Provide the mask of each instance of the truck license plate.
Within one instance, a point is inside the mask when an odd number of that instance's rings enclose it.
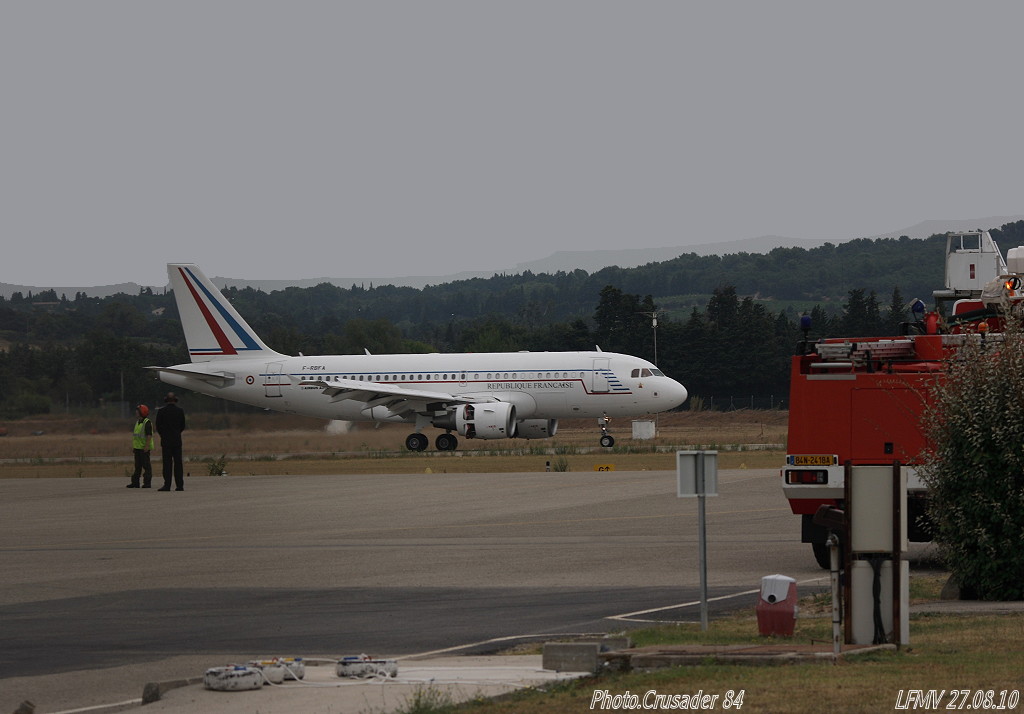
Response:
[[[818,455],[796,455],[792,456],[794,466],[831,466],[837,463],[836,455]]]

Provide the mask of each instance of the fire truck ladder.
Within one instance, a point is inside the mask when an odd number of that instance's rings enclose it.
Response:
[[[816,351],[822,359],[828,362],[846,361],[854,365],[863,366],[870,361],[884,361],[914,357],[914,341],[910,339],[883,339],[883,340],[819,343],[816,347]]]

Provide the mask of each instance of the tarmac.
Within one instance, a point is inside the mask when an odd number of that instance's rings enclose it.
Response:
[[[0,556],[7,577],[0,584],[0,603],[11,617],[0,630],[0,653],[10,662],[48,665],[20,669],[25,675],[0,677],[0,714],[10,714],[26,698],[38,703],[21,714],[102,714],[119,711],[153,712],[391,714],[428,695],[458,700],[498,696],[526,687],[541,687],[590,673],[545,669],[542,655],[466,656],[470,650],[435,649],[502,635],[518,637],[565,631],[559,623],[591,624],[614,613],[613,630],[643,625],[654,611],[634,598],[659,588],[675,590],[696,572],[694,505],[675,497],[675,481],[667,471],[608,473],[437,475],[203,479],[155,506],[105,479],[8,480],[0,483],[0,521],[10,524]],[[822,575],[799,540],[799,526],[784,504],[775,504],[777,470],[738,470],[719,473],[720,498],[713,513],[709,554],[715,564],[710,584],[720,592],[748,596],[759,574],[773,570],[804,581]],[[301,657],[308,663],[305,680],[238,692],[210,691],[201,682],[206,669],[272,657]],[[340,680],[333,664],[358,639],[380,649],[369,654],[397,653],[398,676],[392,679]],[[911,612],[938,611],[969,614],[1024,612],[1024,603],[939,602],[913,606]],[[313,607],[344,594],[386,591],[394,606],[350,612],[334,605],[323,613]],[[306,605],[269,622],[259,607],[243,624],[230,619],[232,603],[276,604],[281,595]],[[683,617],[687,604],[656,608],[658,619]],[[256,651],[284,641],[308,651]],[[731,649],[715,656],[751,659],[751,653]],[[797,654],[796,646],[765,654],[770,659]],[[160,693],[160,700],[142,705],[145,691]],[[439,593],[445,598],[433,608],[423,605]],[[657,592],[652,602],[680,603]],[[62,645],[75,656],[57,658]],[[749,547],[756,534],[761,548]]]

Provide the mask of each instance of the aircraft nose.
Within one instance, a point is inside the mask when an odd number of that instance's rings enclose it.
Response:
[[[685,402],[688,396],[688,392],[682,384],[675,380],[670,380],[670,384],[667,388],[663,390],[664,395],[672,402],[672,408],[680,405]]]

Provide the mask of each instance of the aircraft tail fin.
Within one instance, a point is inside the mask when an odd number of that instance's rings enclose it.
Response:
[[[168,264],[167,269],[192,362],[203,362],[230,357],[244,358],[280,356],[277,352],[268,348],[196,264]]]

